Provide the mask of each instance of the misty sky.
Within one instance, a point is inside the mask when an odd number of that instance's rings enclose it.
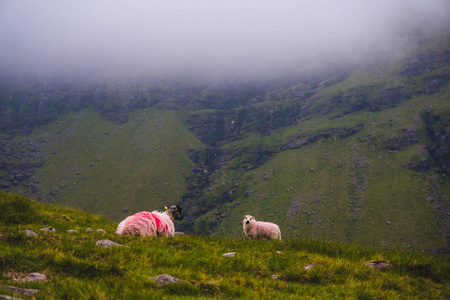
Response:
[[[419,1],[413,0],[354,0],[266,1],[262,0],[220,1],[203,0],[119,1],[109,0],[40,1],[2,0],[0,4],[0,71],[68,71],[103,72],[165,74],[184,72],[211,74],[267,74],[298,69],[308,63],[359,58],[374,50],[398,49],[407,42],[401,33],[421,27],[432,29],[450,18],[450,1],[436,0]]]

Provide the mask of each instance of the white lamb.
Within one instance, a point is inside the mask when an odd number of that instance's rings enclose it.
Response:
[[[245,235],[253,239],[277,239],[281,240],[281,232],[278,225],[270,222],[266,222],[256,221],[255,217],[249,215],[245,215],[243,222],[243,227]]]

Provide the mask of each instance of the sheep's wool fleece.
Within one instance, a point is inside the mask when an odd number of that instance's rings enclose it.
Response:
[[[281,239],[281,233],[278,225],[275,224],[270,222],[266,222],[256,221],[257,222],[252,222],[249,224],[245,224],[244,227],[245,234],[253,239],[263,238],[268,239]]]
[[[174,225],[172,221],[167,213],[161,213],[156,211],[150,212],[143,211],[136,214],[128,217],[119,224],[117,229],[116,234],[125,234],[145,236],[149,236],[160,235],[173,237],[175,230]]]

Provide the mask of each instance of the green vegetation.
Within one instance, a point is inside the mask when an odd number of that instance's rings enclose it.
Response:
[[[40,78],[53,89],[39,92],[33,81],[11,82],[0,89],[0,180],[2,190],[28,196],[39,201],[83,209],[117,222],[138,211],[162,209],[164,205],[180,204],[188,216],[177,225],[182,231],[216,237],[234,237],[241,234],[242,215],[251,214],[260,220],[278,223],[284,237],[358,243],[370,247],[393,248],[432,252],[447,252],[450,247],[450,203],[449,166],[450,152],[448,148],[450,116],[448,83],[450,76],[447,54],[450,36],[445,32],[428,40],[419,34],[411,37],[409,50],[403,58],[392,53],[383,59],[373,57],[361,65],[336,65],[271,80],[229,82],[157,81],[141,78],[128,82],[105,81],[101,82],[63,82],[49,78]]]
[[[278,241],[255,241],[243,239],[242,234],[229,238],[197,237],[188,235],[164,238],[117,236],[113,233],[117,224],[100,217],[78,210],[65,208],[55,205],[44,205],[21,196],[0,193],[0,287],[12,286],[40,290],[32,296],[36,299],[159,299],[224,298],[263,299],[331,299],[366,299],[397,298],[442,299],[450,297],[450,263],[447,259],[410,252],[378,249],[339,242],[297,238]],[[182,280],[176,284],[159,286],[151,278],[161,274],[169,274]],[[43,282],[29,282],[16,280],[32,272],[44,273],[49,280]],[[100,239],[109,239],[124,245],[124,247],[103,248],[94,245]],[[379,270],[363,264],[370,261],[386,261],[392,266]],[[44,233],[38,229],[49,226],[58,229],[53,233]],[[0,294],[28,298],[4,289],[0,289]],[[38,233],[38,237],[28,237],[23,233],[26,228]],[[88,227],[94,229],[103,228],[107,234],[84,231]],[[235,251],[236,257],[226,257],[222,254]],[[68,233],[67,229],[77,229],[79,233]]]

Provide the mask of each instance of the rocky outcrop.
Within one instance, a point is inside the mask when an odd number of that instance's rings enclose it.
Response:
[[[422,54],[414,56],[409,57],[404,60],[404,65],[401,75],[409,77],[418,76],[422,75],[438,68],[450,65],[450,50],[445,50],[441,52],[434,52],[428,51]]]
[[[448,176],[450,176],[450,111],[438,113],[430,111],[426,111],[423,115],[426,127],[426,131],[428,135],[432,141],[432,144],[428,145],[428,149],[436,163],[444,173]]]

